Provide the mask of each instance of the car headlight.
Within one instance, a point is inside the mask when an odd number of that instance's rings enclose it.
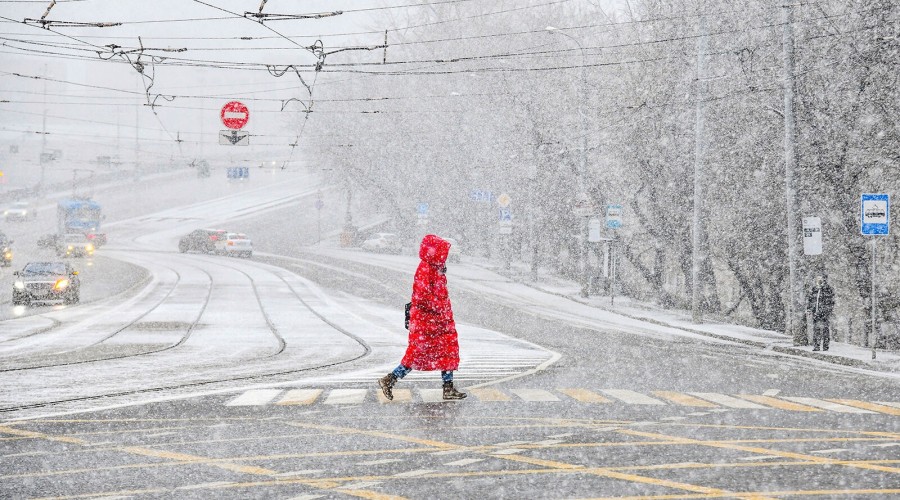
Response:
[[[69,245],[68,248],[68,250],[72,250],[75,248],[71,245]]]
[[[14,287],[19,290],[24,290],[25,288],[25,283],[22,281],[18,280],[14,282]]]
[[[7,259],[12,259],[13,254],[12,253],[11,251],[8,251],[4,253],[4,257]]]
[[[69,284],[69,280],[65,278],[60,278],[62,279],[57,280],[53,288],[56,290],[61,290],[66,288]]]
[[[94,246],[92,244],[88,244],[87,246],[86,244],[86,250],[90,252],[92,252],[94,250]]]

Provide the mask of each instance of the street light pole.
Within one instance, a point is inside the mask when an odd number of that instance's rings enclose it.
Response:
[[[580,109],[582,136],[582,152],[581,167],[578,174],[578,185],[579,195],[586,194],[587,158],[588,151],[587,144],[587,90],[586,57],[583,45],[578,39],[552,26],[548,26],[544,29],[549,33],[554,33],[562,35],[571,40],[578,46],[581,53],[582,62],[581,69],[581,76],[582,82],[581,86]],[[589,279],[588,253],[589,249],[588,236],[588,223],[589,217],[584,217],[582,240],[581,262],[582,272],[582,297],[588,297]]]

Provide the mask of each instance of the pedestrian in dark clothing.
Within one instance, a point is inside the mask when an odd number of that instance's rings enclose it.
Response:
[[[459,351],[458,338],[448,293],[446,273],[446,263],[451,244],[435,235],[426,235],[422,241],[419,254],[421,261],[415,274],[412,297],[409,314],[409,333],[407,350],[398,367],[378,381],[385,397],[389,400],[393,399],[392,389],[396,382],[414,369],[428,371],[441,370],[443,385],[443,399],[448,400],[464,399],[467,395],[455,389],[453,383],[453,371],[457,369],[459,364]]]
[[[821,350],[827,351],[829,349],[830,337],[830,327],[829,322],[834,306],[834,292],[831,286],[827,282],[827,275],[822,274],[816,278],[815,285],[810,291],[807,297],[807,313],[812,316],[813,326],[813,351],[819,351],[821,345]]]

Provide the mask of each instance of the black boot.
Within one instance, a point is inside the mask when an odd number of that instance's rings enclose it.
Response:
[[[393,373],[389,373],[384,377],[379,379],[378,383],[382,390],[385,397],[389,400],[393,399],[392,389],[398,379]]]
[[[457,400],[466,398],[467,394],[459,391],[455,389],[452,381],[450,382],[443,382],[443,400]]]

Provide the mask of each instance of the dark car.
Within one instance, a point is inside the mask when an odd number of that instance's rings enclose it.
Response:
[[[12,301],[13,305],[29,305],[34,302],[61,302],[67,304],[74,304],[80,301],[80,281],[78,277],[78,272],[73,269],[71,265],[65,262],[51,261],[43,261],[41,262],[30,262],[20,271],[14,271],[15,280],[13,286]]]
[[[227,232],[226,230],[210,229],[197,229],[182,237],[179,242],[179,251],[183,253],[190,251],[194,251],[206,253],[210,253],[216,251],[216,244],[220,239],[224,239]]]

